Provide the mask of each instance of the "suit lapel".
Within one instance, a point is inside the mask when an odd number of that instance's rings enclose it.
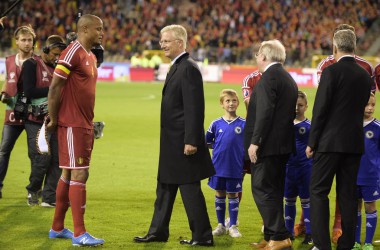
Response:
[[[163,95],[164,93],[166,88],[169,82],[169,81],[172,77],[176,71],[177,69],[178,64],[182,61],[181,60],[189,55],[190,54],[186,53],[184,54],[178,58],[175,62],[171,67],[169,71],[165,80],[165,82],[162,92]]]

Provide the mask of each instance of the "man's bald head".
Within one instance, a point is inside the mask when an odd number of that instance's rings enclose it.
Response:
[[[81,16],[79,20],[78,19],[77,27],[77,31],[82,33],[83,29],[87,28],[95,23],[102,22],[100,18],[94,15],[90,14],[86,14],[82,16]]]

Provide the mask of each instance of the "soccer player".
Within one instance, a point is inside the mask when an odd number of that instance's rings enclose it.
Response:
[[[300,198],[304,221],[306,228],[306,233],[305,238],[302,244],[312,244],[310,221],[310,195],[309,188],[312,163],[312,159],[308,159],[306,156],[305,151],[307,144],[310,128],[310,120],[307,119],[304,114],[308,107],[306,94],[302,91],[298,91],[298,97],[296,107],[296,117],[294,121],[294,130],[296,145],[296,153],[291,155],[286,166],[285,190],[284,194],[285,200],[285,224],[288,231],[294,235],[294,224],[296,213],[296,200],[298,195]]]
[[[50,120],[47,126],[48,131],[52,132],[57,128],[59,151],[59,165],[62,170],[62,174],[57,186],[56,203],[55,213],[52,228],[49,233],[49,238],[72,238],[73,246],[94,246],[103,244],[104,240],[93,237],[86,230],[84,223],[84,216],[86,205],[86,184],[89,174],[89,168],[94,139],[93,132],[93,123],[97,74],[97,64],[95,55],[91,51],[91,47],[101,44],[104,33],[102,20],[97,16],[86,14],[80,18],[77,25],[78,35],[77,40],[69,45],[62,53],[54,73],[48,96],[48,101]],[[71,206],[74,229],[74,234],[68,229],[64,227],[64,219],[69,206]]]
[[[257,70],[248,75],[243,79],[242,89],[245,106],[247,108],[249,103],[250,97],[252,93],[254,87],[258,81],[259,81],[262,74],[261,73],[259,70]]]
[[[380,147],[380,121],[374,118],[373,116],[375,109],[375,101],[376,103],[375,95],[372,93],[365,108],[364,118],[365,152],[361,159],[357,182],[357,188],[359,200],[358,207],[358,213],[355,244],[353,249],[373,250],[374,248],[372,244],[373,238],[376,230],[377,220],[376,200],[380,198],[380,192],[378,184],[379,180]],[[362,220],[361,211],[363,202],[364,200],[364,205],[366,217],[366,234],[363,249],[361,245],[361,230]]]
[[[342,234],[341,223],[341,216],[338,203],[336,199],[335,217],[332,234],[332,242],[336,245],[339,238]],[[317,68],[317,77],[318,83],[319,83],[322,72],[325,68],[332,64],[336,62],[333,55],[331,55],[326,58],[322,60],[319,64]],[[364,59],[356,55],[354,55],[354,57],[357,63],[361,66],[368,72],[371,77],[373,76],[373,69],[370,63]],[[352,30],[355,34],[355,29],[353,26],[346,24],[341,24],[336,27],[333,34],[334,34],[338,31],[343,30]],[[371,88],[371,92],[375,92],[376,90],[376,86],[374,82]],[[302,227],[299,229],[302,230]],[[302,221],[300,224],[302,225]]]
[[[244,159],[244,141],[243,132],[245,125],[245,119],[237,116],[236,111],[239,105],[239,100],[236,91],[229,89],[223,89],[220,94],[220,104],[225,111],[223,116],[213,121],[208,129],[206,133],[206,141],[209,147],[213,149],[213,156],[212,158],[216,173],[215,175],[209,178],[208,185],[216,191],[215,202],[216,212],[218,223],[217,227],[212,232],[214,236],[217,236],[226,234],[225,218],[226,208],[226,192],[228,197],[228,209],[230,218],[228,232],[231,237],[240,237],[242,236],[237,227],[236,228],[239,206],[239,200],[238,193],[242,191],[242,174]]]
[[[380,62],[379,64],[375,66],[374,71],[374,79],[378,89],[380,92]]]
[[[14,115],[14,109],[17,98],[18,88],[17,84],[19,80],[23,63],[33,55],[33,49],[34,41],[36,36],[34,30],[29,26],[20,26],[14,31],[14,36],[18,50],[17,54],[7,57],[5,62],[6,66],[6,78],[1,91],[1,102],[6,104],[5,116],[0,149],[0,199],[2,195],[3,182],[7,173],[11,152],[19,136],[24,129],[24,121],[20,119],[16,119]]]

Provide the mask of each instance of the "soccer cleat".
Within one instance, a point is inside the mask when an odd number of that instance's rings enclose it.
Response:
[[[242,237],[242,234],[241,234],[236,226],[237,225],[233,225],[228,229],[228,233],[231,237],[235,238],[240,237]]]
[[[227,217],[225,220],[225,225],[227,229],[230,227],[230,217]],[[236,223],[237,226],[239,226],[239,220],[237,220]]]
[[[365,250],[373,250],[374,248],[374,246],[370,243],[365,243],[362,249]]]
[[[361,244],[357,242],[356,241],[352,249],[353,250],[360,250],[361,248]]]
[[[27,200],[27,204],[30,206],[38,206],[39,204],[38,197],[37,193],[28,193]]]
[[[71,239],[73,238],[73,234],[69,229],[65,228],[62,231],[58,232],[57,232],[52,229],[49,232],[49,238],[58,238]]]
[[[57,203],[53,203],[43,202],[39,205],[42,207],[51,208],[55,208],[56,204]]]
[[[219,223],[216,228],[212,231],[212,235],[216,236],[225,235],[226,233],[226,227],[225,227],[220,223]]]
[[[306,226],[303,224],[296,224],[294,227],[294,237],[297,237],[305,234],[306,232]]]
[[[338,240],[342,234],[342,230],[340,229],[333,229],[332,236],[332,242],[335,244],[337,244]]]
[[[72,245],[75,246],[94,246],[101,245],[105,242],[104,241],[103,239],[99,239],[94,237],[87,232],[77,237],[73,237],[72,240]]]
[[[313,244],[313,242],[311,234],[305,234],[305,237],[303,242],[301,243],[304,244],[309,244],[309,245]]]

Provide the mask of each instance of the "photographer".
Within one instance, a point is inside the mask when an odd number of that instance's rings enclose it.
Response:
[[[19,136],[24,129],[24,121],[19,119],[15,118],[14,111],[18,90],[18,81],[20,77],[22,65],[26,59],[30,58],[33,54],[33,48],[36,35],[33,29],[29,26],[20,26],[15,30],[14,35],[16,45],[18,49],[18,53],[17,54],[6,57],[5,63],[6,67],[6,78],[1,90],[0,99],[2,103],[6,104],[5,116],[0,149],[0,198],[2,198],[2,192],[3,184],[8,168],[11,152]]]
[[[43,154],[39,152],[36,144],[36,140],[45,118],[48,112],[47,103],[47,99],[48,93],[56,63],[61,53],[66,47],[63,38],[57,35],[51,35],[47,40],[41,56],[34,56],[26,61],[23,66],[22,81],[23,79],[23,90],[25,95],[28,99],[29,106],[25,123],[25,128],[27,133],[28,145],[28,154],[31,161],[31,173],[29,179],[29,184],[26,188],[28,191],[28,205],[33,206],[39,204],[37,192],[41,189],[43,182],[44,186],[42,192],[42,201],[41,206],[46,207],[55,207],[56,193],[56,188],[61,171],[58,165],[58,147],[56,134],[52,134],[49,141],[50,154]]]

